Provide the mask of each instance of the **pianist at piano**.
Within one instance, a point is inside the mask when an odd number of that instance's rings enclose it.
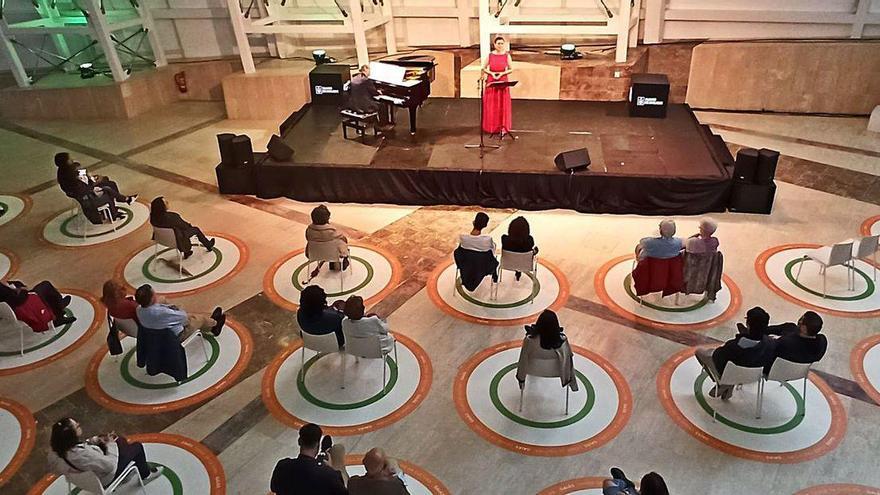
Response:
[[[380,126],[384,129],[390,124],[389,104],[386,101],[375,99],[380,94],[374,83],[370,78],[370,69],[369,65],[365,65],[360,68],[359,73],[352,78],[349,96],[346,106],[350,109],[363,114],[377,112]]]
[[[375,100],[392,105],[390,114],[392,125],[394,122],[394,107],[407,108],[409,113],[410,134],[415,135],[417,110],[430,94],[431,84],[435,77],[435,65],[434,57],[430,56],[416,55],[418,56],[407,56],[392,60],[370,62],[369,76],[381,94],[374,97]]]

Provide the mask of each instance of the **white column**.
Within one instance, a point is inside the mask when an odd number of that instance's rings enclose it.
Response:
[[[147,31],[147,35],[152,49],[156,67],[162,67],[167,65],[167,60],[161,45],[150,10],[145,4],[145,0],[139,0],[137,9],[143,26]]]
[[[227,0],[227,5],[243,68],[245,73],[254,73],[256,72],[250,45],[245,28],[243,16],[237,0]]]
[[[59,33],[54,33],[50,35],[57,50],[59,55],[65,58],[69,57],[71,53],[63,34]],[[38,11],[42,17],[50,19],[54,21],[60,17],[58,10],[49,6],[47,0],[39,0],[37,6]]]
[[[645,17],[645,26],[643,39],[643,43],[650,44],[663,42],[663,27],[666,4],[665,0],[646,0]]]
[[[0,18],[0,37],[9,62],[15,79],[18,86],[23,88],[31,86],[30,79],[23,65],[14,45],[11,40],[11,36],[8,30],[8,26],[4,18]]]
[[[385,0],[381,10],[382,14],[387,20],[384,25],[386,42],[386,49],[388,54],[392,55],[397,53],[397,44],[395,20],[393,14],[391,0]]]
[[[617,63],[622,63],[626,62],[629,39],[631,6],[629,0],[621,0],[617,20],[617,33],[616,54],[615,59]]]
[[[871,0],[858,0],[858,4],[855,15],[856,19],[853,23],[850,37],[855,39],[862,38],[865,22],[868,15],[871,2]]]
[[[265,37],[269,54],[273,57],[278,57],[279,55],[277,44],[277,36],[274,34],[266,34]],[[263,1],[254,1],[258,12],[261,19],[264,19],[270,15],[268,11],[267,6]]]
[[[93,35],[103,51],[114,81],[121,82],[126,80],[127,76],[122,66],[114,44],[110,37],[111,31],[105,15],[101,13],[100,8],[99,0],[87,0],[89,16],[88,22],[93,31]]]
[[[629,48],[635,48],[638,44],[639,28],[641,4],[641,0],[635,0],[630,17],[631,18],[629,33]]]
[[[349,0],[349,14],[354,37],[356,51],[359,66],[365,65],[369,63],[369,56],[366,39],[363,15],[361,11],[361,4],[359,0]]]
[[[458,19],[459,43],[461,47],[470,47],[471,45],[470,21],[472,10],[472,8],[469,0],[456,0],[456,8]]]
[[[489,12],[490,0],[479,0],[478,9],[479,17],[480,51],[481,65],[487,61],[491,48],[491,43],[490,38],[492,34],[492,29],[494,17]]]

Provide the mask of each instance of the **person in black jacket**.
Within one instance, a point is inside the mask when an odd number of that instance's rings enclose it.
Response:
[[[196,236],[201,244],[208,252],[212,251],[216,241],[213,239],[208,239],[201,229],[188,223],[176,212],[168,211],[168,205],[163,196],[155,198],[151,203],[150,212],[150,222],[153,227],[173,229],[175,233],[176,243],[179,250],[183,252],[185,260],[192,255],[192,246],[191,237]]]
[[[341,470],[345,469],[344,464],[344,450],[341,445],[331,446],[332,442],[329,437],[325,437],[322,443],[322,429],[317,425],[309,423],[300,428],[298,443],[300,447],[300,453],[295,459],[287,458],[278,461],[271,476],[270,489],[275,495],[344,495],[348,494]]]
[[[511,252],[522,253],[532,252],[537,255],[538,249],[533,238],[530,234],[530,227],[528,222],[524,217],[520,216],[512,220],[508,227],[508,233],[501,236],[502,250]],[[521,273],[516,271],[515,277],[518,282],[521,277]]]
[[[390,120],[390,107],[386,104],[375,100],[374,97],[379,95],[380,93],[371,79],[369,79],[370,71],[369,65],[364,65],[359,68],[359,73],[352,77],[347,106],[346,107],[359,113],[368,113],[377,112],[380,125],[384,130],[388,128]]]
[[[769,366],[775,358],[775,341],[766,335],[769,322],[769,314],[760,307],[754,307],[747,312],[745,325],[737,323],[739,332],[734,338],[715,348],[700,348],[696,350],[695,356],[709,376],[716,382],[720,379],[728,362],[732,362],[740,366],[747,367]],[[727,385],[721,386],[717,385],[708,393],[713,397],[720,396],[724,401],[732,396],[733,386]]]
[[[827,340],[825,336],[820,334],[823,324],[822,318],[816,313],[812,311],[807,311],[801,317],[796,324],[791,322],[769,326],[765,333],[774,336],[779,336],[775,341],[775,357],[798,363],[812,363],[820,361],[827,350]],[[769,373],[772,364],[765,366],[765,373]]]
[[[99,224],[103,221],[97,212],[97,208],[104,205],[109,206],[111,214],[114,219],[120,219],[124,217],[116,208],[116,202],[130,204],[136,199],[137,195],[128,196],[122,195],[119,191],[118,185],[107,177],[94,175],[80,177],[80,164],[72,160],[69,153],[62,152],[55,155],[54,160],[57,170],[56,176],[59,186],[66,195],[78,201],[83,207],[88,219],[93,223]]]

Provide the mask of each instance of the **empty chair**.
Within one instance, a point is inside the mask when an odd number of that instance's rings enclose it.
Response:
[[[519,410],[521,413],[523,407],[524,393],[528,375],[547,378],[562,378],[563,373],[561,361],[556,357],[546,359],[542,358],[530,357],[520,366],[525,366],[525,370],[517,370],[524,371],[526,376],[526,382],[522,383],[520,397]],[[567,385],[564,386],[565,392],[565,415],[568,415],[569,405],[569,391],[571,387]],[[574,370],[572,370],[572,376],[574,376]]]
[[[504,270],[519,272],[531,275],[537,271],[537,254],[532,251],[526,252],[517,252],[502,250],[500,259],[498,283],[495,284],[495,295],[497,298],[497,286],[501,283]],[[534,298],[532,298],[531,303],[534,303]]]
[[[209,359],[209,355],[206,342],[202,331],[198,330],[181,342],[181,346],[185,348],[188,344],[192,342],[198,337],[201,341],[206,363]]]
[[[329,262],[338,263],[342,264],[343,258],[339,250],[339,242],[335,240],[323,242],[312,241],[308,243],[307,256],[308,261],[306,269],[307,274],[311,274],[311,267],[312,263]],[[344,292],[344,271],[340,271],[340,291]]]
[[[91,222],[86,215],[86,214],[81,203],[74,198],[70,198],[73,202],[73,206],[71,210],[72,214],[70,217],[72,219],[76,217],[82,231],[82,239],[87,239],[88,226]],[[97,207],[96,209],[102,220],[105,219],[111,224],[113,231],[116,231],[115,221],[108,205],[105,204]]]
[[[804,401],[804,415],[806,408],[806,396],[807,382],[810,369],[813,363],[797,363],[780,358],[776,358],[773,363],[769,372],[764,379],[764,381],[775,381],[780,383],[780,386],[787,382],[799,380],[803,380],[802,397]],[[762,386],[759,392],[759,418],[763,405],[763,393],[764,387]]]
[[[0,331],[5,335],[17,331],[20,335],[20,355],[24,356],[24,336],[25,332],[34,332],[25,322],[18,320],[12,308],[6,302],[0,302]]]
[[[853,254],[853,241],[849,242],[838,243],[831,246],[825,246],[808,251],[803,257],[797,272],[795,279],[799,281],[799,276],[804,263],[808,260],[812,260],[820,265],[820,272],[823,277],[823,285],[822,298],[826,297],[827,293],[827,277],[826,272],[828,267],[837,266],[846,266],[848,278],[848,285],[847,289],[851,288],[849,275],[851,275],[848,264],[852,258]]]
[[[300,336],[303,341],[303,350],[301,354],[301,366],[300,371],[301,375],[301,379],[304,379],[305,351],[307,349],[313,351],[318,355],[330,354],[341,351],[335,333],[332,332],[324,335],[315,335],[300,331]]]
[[[876,280],[877,276],[877,261],[876,254],[878,250],[878,244],[880,244],[880,235],[874,235],[861,238],[860,240],[854,241],[852,251],[851,269],[855,270],[855,260],[858,259],[866,260],[871,257],[873,269],[873,280]],[[855,277],[854,272],[852,277]]]
[[[716,380],[716,385],[721,386],[725,385],[732,386],[737,386],[752,383],[758,383],[759,390],[756,399],[756,418],[760,418],[760,406],[762,390],[763,367],[743,367],[731,362],[727,362],[721,377]],[[713,422],[716,418],[717,412],[713,407]]]
[[[183,269],[183,253],[178,247],[175,233],[172,228],[153,227],[152,239],[155,243],[154,258],[154,262],[159,260],[158,254],[159,252],[159,247],[162,246],[173,249],[177,254],[177,261],[179,276],[179,278],[183,278],[182,267]]]
[[[381,391],[384,394],[387,376],[385,361],[388,354],[394,352],[394,362],[398,364],[396,345],[396,339],[391,350],[383,350],[380,335],[372,335],[365,337],[361,337],[353,335],[349,332],[345,332],[345,348],[343,352],[343,370],[342,375],[343,389],[345,384],[345,371],[346,355],[351,354],[357,358],[376,359],[382,359],[382,374],[383,374]]]
[[[131,462],[122,471],[118,477],[108,486],[104,487],[95,473],[88,471],[65,474],[64,476],[68,485],[68,493],[74,493],[73,485],[83,492],[98,495],[102,495],[115,493],[117,489],[130,483],[126,483],[128,477],[133,473],[139,484],[141,494],[146,495],[146,492],[143,481],[140,477],[135,463]]]

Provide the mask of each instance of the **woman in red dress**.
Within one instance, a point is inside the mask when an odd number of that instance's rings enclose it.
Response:
[[[492,42],[494,47],[482,69],[484,74],[483,115],[482,126],[484,131],[490,134],[497,134],[501,137],[510,132],[512,125],[512,114],[511,99],[509,87],[498,88],[491,86],[491,83],[499,81],[508,81],[508,76],[512,71],[512,59],[506,48],[506,43],[504,37],[498,36]]]

